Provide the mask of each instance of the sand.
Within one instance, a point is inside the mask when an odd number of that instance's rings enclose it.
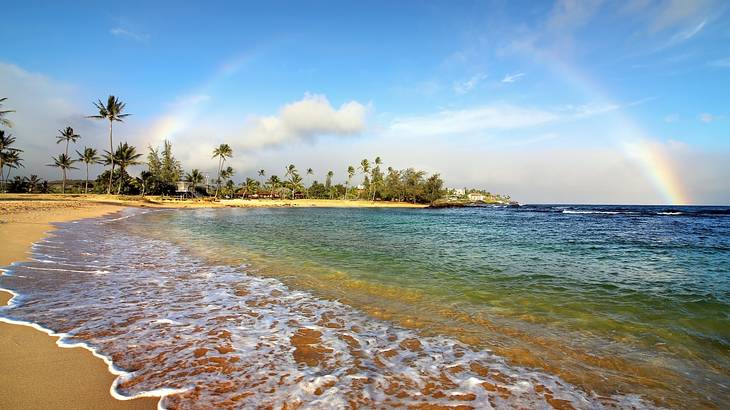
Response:
[[[157,398],[144,398],[126,401],[115,400],[110,393],[110,388],[115,378],[108,370],[106,364],[84,348],[62,348],[56,345],[57,339],[31,327],[0,323],[0,407],[11,409],[154,409],[157,405]],[[49,223],[99,216],[120,209],[119,205],[108,205],[66,200],[24,201],[2,201],[0,196],[0,236],[2,243],[0,250],[0,267],[27,258],[30,245],[41,238],[54,228]],[[6,292],[0,292],[0,304],[5,305],[12,296]]]

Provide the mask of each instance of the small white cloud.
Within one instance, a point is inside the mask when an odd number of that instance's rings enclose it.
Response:
[[[730,57],[726,57],[726,58],[719,59],[709,62],[708,65],[713,67],[722,68],[730,68]]]
[[[704,123],[711,123],[721,118],[719,116],[708,113],[701,113],[699,116],[700,121]]]
[[[120,27],[116,27],[109,30],[110,34],[114,35],[115,37],[129,39],[140,42],[144,42],[148,41],[150,36],[147,34],[134,32]]]
[[[285,105],[276,116],[258,117],[251,120],[243,134],[242,145],[248,148],[255,148],[282,144],[288,142],[306,139],[312,139],[322,135],[345,136],[354,135],[364,131],[366,124],[367,107],[356,101],[351,101],[343,104],[337,109],[333,107],[324,95],[306,95],[301,100]]]
[[[487,78],[487,74],[483,73],[478,73],[473,76],[467,80],[459,82],[454,83],[453,89],[456,94],[465,94],[469,92],[475,88],[482,81]]]
[[[525,73],[517,73],[513,74],[508,74],[503,78],[501,82],[504,83],[513,83],[515,82],[522,77],[525,76]]]
[[[667,123],[675,123],[679,121],[679,116],[676,114],[670,114],[666,116],[665,116],[663,120]]]

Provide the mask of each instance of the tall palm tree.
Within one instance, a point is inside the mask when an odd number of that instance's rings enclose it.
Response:
[[[13,125],[11,121],[5,118],[7,114],[15,112],[14,110],[2,110],[1,108],[3,104],[2,103],[8,99],[4,97],[0,99],[0,125],[2,125],[7,127],[12,128]]]
[[[85,147],[83,152],[76,151],[78,157],[77,161],[85,163],[86,172],[85,185],[85,193],[88,194],[89,168],[90,165],[99,163],[101,159],[97,154],[97,150],[93,148]]]
[[[57,144],[65,141],[66,144],[65,151],[66,156],[68,156],[68,150],[69,142],[76,142],[81,136],[75,133],[72,127],[69,126],[62,130],[59,130],[60,135],[57,136]]]
[[[307,198],[309,198],[309,190],[311,185],[309,182],[309,177],[306,182],[307,188],[306,187]],[[310,168],[307,168],[306,173],[307,177],[308,177],[311,175],[313,175],[313,170],[310,166]]]
[[[257,172],[259,177],[261,177],[261,186],[265,185],[264,184],[265,171],[266,170],[262,169]]]
[[[368,160],[369,159],[363,159],[360,164],[360,167],[359,167],[362,172],[363,176],[363,186],[364,186],[368,176],[370,169],[370,164]],[[369,193],[366,198],[369,197]]]
[[[285,176],[289,178],[289,182],[292,189],[291,195],[291,199],[294,199],[294,179],[298,177],[300,182],[301,180],[300,176],[299,178],[298,172],[294,164],[289,164],[285,169]]]
[[[267,182],[268,184],[271,188],[272,198],[274,194],[275,195],[277,188],[281,181],[277,175],[272,175]]]
[[[218,173],[217,184],[215,193],[215,197],[217,200],[220,189],[221,183],[221,176],[222,168],[224,163],[227,158],[232,158],[233,154],[232,148],[227,144],[221,144],[216,148],[214,149],[212,158],[219,158]]]
[[[289,179],[289,183],[291,188],[291,199],[293,200],[295,196],[296,191],[301,189],[302,187],[302,180],[301,176],[297,173],[295,172],[290,175]]]
[[[112,160],[118,164],[120,169],[119,185],[118,186],[117,195],[121,194],[121,191],[124,180],[125,171],[127,167],[140,164],[143,162],[137,160],[143,155],[141,153],[137,153],[134,146],[129,145],[125,142],[119,144],[117,150],[110,156]]]
[[[4,189],[6,179],[4,176],[4,167],[8,165],[13,158],[17,157],[17,160],[20,160],[19,154],[22,150],[12,147],[16,140],[16,138],[9,133],[6,134],[4,130],[0,130],[0,189]]]
[[[11,151],[7,151],[3,154],[0,155],[3,159],[2,159],[4,166],[8,168],[7,174],[4,177],[4,181],[6,185],[8,180],[12,169],[16,169],[25,166],[22,164],[23,160],[20,156],[20,150],[13,150]]]
[[[372,192],[372,201],[375,201],[376,187],[376,183],[378,183],[378,181],[376,181],[376,177],[377,177],[383,174],[380,173],[380,165],[382,165],[382,161],[380,157],[378,156],[374,159],[375,166],[372,170],[370,183]]]
[[[346,186],[345,199],[347,199],[347,195],[351,184],[351,181],[355,174],[355,169],[354,167],[350,165],[347,169],[348,179],[347,178]]]
[[[329,195],[330,199],[332,199],[333,193],[331,182],[334,175],[334,172],[331,170],[327,172],[325,185],[328,191],[329,191]]]
[[[62,194],[66,193],[65,192],[65,186],[66,180],[67,170],[72,169],[77,169],[71,165],[76,161],[70,158],[69,156],[64,153],[60,153],[57,157],[51,157],[54,162],[53,164],[48,164],[48,166],[56,167],[60,169],[62,173]]]
[[[109,121],[109,135],[110,149],[108,152],[113,152],[113,122],[123,122],[123,119],[131,114],[123,114],[126,104],[111,94],[108,98],[106,105],[100,99],[94,104],[100,114],[87,117],[92,118],[107,120]],[[111,169],[108,187],[107,194],[111,194],[112,181],[115,164],[115,160],[111,154],[110,156],[110,161]]]

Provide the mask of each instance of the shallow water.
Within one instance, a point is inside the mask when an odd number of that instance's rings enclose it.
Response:
[[[36,261],[14,266],[10,275],[0,279],[0,285],[22,294],[2,315],[36,323],[91,345],[127,372],[116,390],[130,396],[163,388],[187,390],[164,400],[169,407],[288,405],[303,403],[310,407],[358,405],[369,407],[430,404],[508,407],[516,406],[639,407],[655,404],[672,407],[721,406],[728,393],[730,219],[714,209],[601,208],[536,207],[524,209],[390,210],[368,209],[228,209],[154,212],[126,211],[121,218],[63,224],[55,236],[35,246]]]

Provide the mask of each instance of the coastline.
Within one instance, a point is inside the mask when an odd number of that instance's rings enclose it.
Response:
[[[88,349],[71,346],[59,346],[59,336],[48,337],[50,332],[29,324],[0,321],[0,402],[3,407],[18,409],[57,408],[98,409],[157,409],[158,397],[140,398],[122,401],[112,397],[112,387],[117,375],[111,373],[107,363]],[[12,201],[0,201],[0,235],[5,243],[0,258],[0,267],[27,259],[31,245],[51,233],[54,227],[50,224],[100,216],[122,209],[120,205],[101,204],[76,201]],[[6,306],[14,295],[6,291],[0,291],[0,306]]]

